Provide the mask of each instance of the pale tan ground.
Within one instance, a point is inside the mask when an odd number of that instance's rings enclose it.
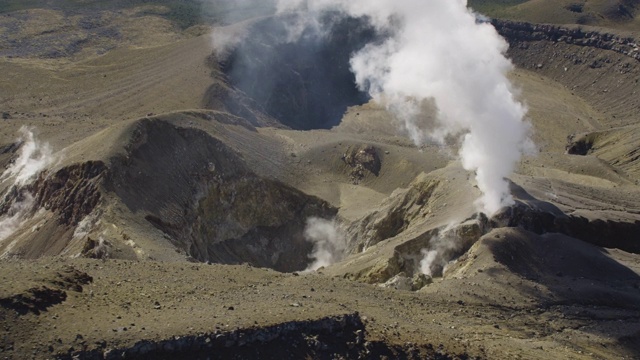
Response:
[[[12,115],[0,128],[0,147],[14,142],[19,127],[29,125],[62,156],[58,166],[94,160],[108,160],[129,142],[131,124],[147,116],[179,126],[198,128],[229,145],[257,175],[274,178],[339,207],[339,217],[348,222],[356,220],[392,202],[413,183],[433,179],[441,183],[424,219],[396,238],[392,238],[319,273],[297,276],[243,266],[191,264],[138,213],[120,204],[104,209],[105,236],[116,239],[126,232],[136,246],[122,246],[122,259],[154,258],[161,261],[87,260],[81,259],[3,260],[0,265],[2,297],[16,295],[33,285],[45,284],[62,265],[71,265],[95,278],[81,293],[68,291],[69,299],[40,313],[20,316],[3,309],[4,335],[14,338],[17,359],[31,354],[35,347],[35,358],[47,358],[52,342],[55,352],[66,352],[80,333],[89,345],[104,339],[113,347],[130,345],[140,339],[156,340],[207,331],[256,326],[358,311],[368,319],[366,323],[371,338],[401,344],[408,342],[442,344],[449,355],[465,353],[483,358],[570,359],[638,358],[639,319],[640,258],[635,254],[599,248],[557,235],[539,236],[516,229],[497,229],[483,237],[444,278],[418,292],[397,291],[343,279],[393,257],[397,245],[430,229],[471,216],[476,210],[472,203],[479,195],[472,178],[455,160],[455,150],[432,144],[418,150],[398,129],[388,113],[373,103],[349,109],[341,125],[331,130],[298,131],[270,128],[255,129],[217,122],[215,111],[191,110],[201,108],[206,89],[221,78],[212,76],[207,58],[212,52],[210,36],[197,29],[180,33],[156,17],[141,22],[117,24],[132,36],[102,56],[88,50],[77,58],[57,62],[36,57],[0,58],[0,110]],[[549,202],[566,212],[603,219],[640,221],[639,165],[634,160],[616,164],[638,148],[638,100],[633,83],[617,91],[612,86],[623,81],[613,71],[588,74],[552,69],[541,71],[518,69],[511,76],[528,108],[538,155],[525,157],[511,180],[536,199]],[[370,175],[355,186],[340,158],[351,144],[375,145],[383,165],[378,177]],[[565,155],[568,135],[597,132],[596,151],[588,156]],[[31,36],[32,32],[56,31],[57,13],[33,10],[33,21],[18,36]],[[549,53],[542,52],[538,57],[562,64]],[[590,88],[580,93],[572,86],[590,83]],[[213,115],[214,121],[202,120],[201,113]],[[6,164],[10,156],[0,154],[0,164]],[[604,95],[600,86],[613,89]]]

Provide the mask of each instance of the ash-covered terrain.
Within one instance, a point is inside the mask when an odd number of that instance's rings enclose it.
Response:
[[[10,359],[197,359],[226,358],[585,359],[640,359],[640,7],[638,1],[520,1],[382,0],[377,2],[328,0],[258,2],[248,0],[66,1],[8,1],[0,5],[0,192],[0,356]]]

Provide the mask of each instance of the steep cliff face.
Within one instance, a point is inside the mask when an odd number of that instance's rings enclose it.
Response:
[[[395,237],[405,231],[413,224],[422,222],[432,211],[430,202],[434,193],[438,188],[440,182],[436,179],[430,179],[426,181],[416,181],[412,186],[393,197],[388,198],[378,211],[374,211],[369,214],[360,220],[353,223],[349,228],[349,232],[354,249],[358,252],[375,245],[384,240]]]
[[[58,221],[63,225],[76,226],[82,219],[93,211],[101,199],[100,182],[108,170],[105,164],[100,161],[90,161],[85,163],[65,167],[50,175],[43,172],[32,186],[32,191],[35,196],[35,208],[43,208],[58,213]]]
[[[273,268],[282,271],[304,270],[309,262],[308,254],[312,252],[312,244],[306,241],[303,235],[306,221],[309,217],[316,216],[328,218],[335,215],[335,211],[318,199],[311,198],[296,190],[273,181],[259,178],[252,174],[237,177],[211,182],[207,191],[198,203],[190,236],[193,240],[188,253],[200,260],[227,263],[248,262],[256,266]]]
[[[499,33],[513,43],[522,42],[541,41],[560,42],[572,45],[591,47],[611,51],[622,54],[636,60],[640,61],[640,52],[638,49],[638,41],[633,37],[625,37],[608,33],[603,33],[578,27],[570,28],[558,25],[544,24],[536,24],[498,19],[493,19],[491,22]]]
[[[336,210],[320,199],[310,196],[274,180],[261,178],[248,169],[241,158],[223,143],[200,130],[183,128],[159,120],[143,120],[137,124],[126,154],[113,160],[113,166],[107,186],[134,213],[144,214],[145,218],[164,233],[175,246],[197,260],[231,264],[247,262],[257,266],[274,268],[283,271],[303,270],[308,265],[312,244],[305,241],[303,234],[306,219],[311,216],[328,217],[335,215]]]
[[[74,255],[134,259],[145,252],[144,244],[154,247],[154,242],[171,243],[172,247],[160,251],[179,252],[199,261],[231,264],[244,263],[286,271],[304,270],[312,259],[308,257],[314,246],[302,236],[308,217],[330,218],[336,215],[337,210],[318,198],[310,196],[280,182],[258,176],[245,165],[244,159],[219,140],[202,130],[181,127],[167,121],[146,118],[107,132],[106,138],[97,138],[92,140],[118,138],[121,145],[102,154],[105,160],[93,160],[63,165],[57,170],[44,170],[30,184],[10,189],[0,203],[0,220],[8,219],[0,234],[11,231],[0,239],[0,256],[36,258],[46,255]],[[228,126],[239,126],[248,131],[256,131],[247,123],[241,121]],[[88,150],[81,146],[68,151],[71,157]]]
[[[8,233],[0,239],[0,254],[4,257],[17,257],[36,258],[42,256],[58,255],[76,245],[81,239],[75,239],[73,233],[78,225],[99,206],[102,196],[100,189],[101,182],[108,170],[105,164],[99,161],[89,161],[89,162],[65,166],[54,172],[47,170],[40,173],[34,181],[24,186],[14,186],[9,189],[0,203],[0,214],[3,218],[2,228]]]
[[[492,23],[510,44],[508,55],[519,68],[526,69],[543,75],[563,85],[576,95],[584,99],[591,106],[603,115],[601,121],[606,127],[626,126],[636,122],[640,107],[640,41],[636,38],[580,28],[543,24],[535,24],[494,19]]]
[[[539,204],[539,206],[518,202],[513,206],[498,214],[491,219],[489,224],[491,228],[517,227],[538,234],[558,233],[599,246],[609,248],[615,248],[634,253],[640,253],[640,217],[632,214],[625,219],[608,219],[604,213],[594,218],[577,211],[571,214],[565,214],[556,208],[551,211],[542,207],[548,207],[552,204]]]
[[[492,17],[510,19],[535,23],[568,24],[574,24],[625,29],[637,29],[636,18],[640,9],[640,2],[636,0],[536,0],[469,0],[468,5],[478,11]]]
[[[442,276],[446,267],[470,249],[480,238],[494,230],[512,228],[543,236],[563,234],[563,236],[605,248],[616,248],[632,253],[640,253],[640,210],[634,200],[639,196],[637,190],[625,195],[632,199],[625,203],[605,196],[593,196],[592,202],[574,202],[581,196],[579,187],[574,184],[568,184],[562,199],[551,201],[538,200],[527,192],[538,193],[540,185],[529,184],[526,190],[512,182],[512,192],[516,200],[515,204],[488,218],[483,213],[474,213],[472,189],[464,180],[450,172],[435,172],[418,177],[407,189],[398,190],[382,203],[379,208],[350,224],[346,231],[353,256],[333,268],[334,274],[343,274],[352,279],[372,283],[384,283],[399,277],[411,277],[425,270],[426,265],[431,276]],[[459,212],[447,213],[449,207],[457,208]],[[470,205],[466,210],[460,205],[465,202]],[[432,258],[424,265],[430,251]]]

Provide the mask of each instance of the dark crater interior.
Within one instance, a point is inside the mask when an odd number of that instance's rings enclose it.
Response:
[[[361,49],[368,43],[380,38],[365,19],[346,18],[330,13],[322,16],[320,28],[327,31],[321,34],[310,28],[305,28],[298,37],[292,37],[290,29],[300,25],[302,20],[293,15],[284,17],[272,17],[264,19],[252,25],[250,34],[244,40],[221,64],[222,70],[227,74],[230,84],[247,95],[268,114],[287,126],[297,130],[326,129],[338,125],[348,106],[361,105],[369,100],[368,93],[358,90],[349,63],[351,55]]]

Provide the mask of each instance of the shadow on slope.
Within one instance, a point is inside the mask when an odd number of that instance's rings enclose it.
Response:
[[[305,240],[303,234],[306,219],[311,216],[328,217],[335,215],[336,210],[323,201],[276,181],[259,177],[250,170],[239,156],[220,141],[200,130],[178,127],[166,121],[145,119],[136,123],[130,143],[126,147],[126,154],[113,159],[107,187],[133,212],[145,214],[145,218],[164,233],[174,245],[199,261],[233,264],[247,262],[255,266],[273,268],[280,271],[304,270],[309,262],[308,256],[313,245]]]
[[[630,180],[635,181],[636,185],[640,184],[640,137],[637,136],[640,131],[640,126],[636,125],[629,126],[600,131],[581,134],[570,138],[570,142],[567,146],[567,154],[586,156],[594,156],[602,160],[627,175]]]
[[[632,258],[622,251],[604,249],[561,234],[553,233],[538,235],[519,228],[504,228],[493,230],[484,236],[445,273],[445,281],[432,291],[450,291],[448,282],[458,283],[470,303],[491,304],[515,313],[523,310],[539,319],[547,319],[545,323],[528,327],[524,321],[525,331],[536,331],[546,337],[559,339],[571,336],[578,340],[571,345],[583,351],[603,352],[605,346],[614,345],[625,349],[627,353],[639,353],[640,322],[637,316],[640,306],[640,278],[637,263],[625,263]],[[592,335],[602,340],[603,348],[583,348],[589,345],[584,340]],[[520,325],[514,320],[513,331],[521,331]],[[627,319],[623,323],[613,319]]]

